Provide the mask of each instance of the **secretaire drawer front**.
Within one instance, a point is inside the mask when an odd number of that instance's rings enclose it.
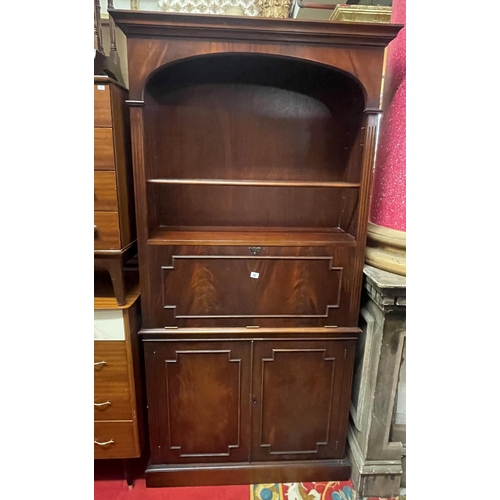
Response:
[[[134,422],[94,422],[94,459],[113,458],[130,458],[139,456],[140,452],[139,447],[137,446],[134,434]]]
[[[117,212],[94,212],[94,249],[96,250],[121,249],[120,240],[119,217]]]
[[[118,211],[118,206],[117,189],[115,171],[94,171],[94,210],[101,211]]]
[[[111,128],[94,128],[94,170],[114,170],[115,168],[114,148],[113,137],[113,132]]]
[[[149,251],[155,266],[151,279],[152,287],[151,291],[156,303],[146,314],[145,321],[152,319],[150,327],[177,326],[322,326],[326,325],[344,326],[348,323],[349,301],[343,299],[347,294],[351,281],[346,277],[353,254],[351,247],[333,249],[318,247],[262,247],[258,249],[243,247],[197,247],[193,246],[171,247],[158,247],[150,246]]]
[[[94,84],[94,127],[111,127],[112,125],[111,103],[110,92],[110,86],[102,84]]]

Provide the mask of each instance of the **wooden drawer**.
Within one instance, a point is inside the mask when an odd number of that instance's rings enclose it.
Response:
[[[111,103],[110,94],[110,85],[96,84],[94,86],[94,127],[111,127],[112,125]]]
[[[118,212],[94,212],[94,249],[96,250],[121,249],[120,241],[119,218]]]
[[[130,390],[129,383],[124,381],[118,382],[109,382],[100,380],[94,383],[94,420],[131,420],[133,417],[133,413],[130,398]]]
[[[94,171],[94,210],[101,211],[118,211],[118,204],[116,180],[115,171]]]
[[[310,326],[348,326],[350,307],[349,295],[351,284],[350,275],[355,247],[261,247],[253,254],[253,247],[207,246],[152,246],[147,249],[154,272],[150,273],[151,293],[155,300],[145,301],[143,307],[143,327],[150,328],[169,326],[196,327],[266,326],[271,327]]]
[[[130,382],[128,372],[128,368],[125,342],[113,341],[98,341],[94,343],[94,363],[100,363],[105,360],[105,364],[101,364],[95,365],[94,378],[94,420],[129,420],[133,418],[133,415],[130,398]]]
[[[117,384],[122,383],[128,386],[129,382],[126,349],[125,341],[94,341],[94,387],[100,390],[113,384]]]
[[[113,137],[113,132],[111,128],[94,128],[94,170],[114,170],[115,168],[114,148]]]
[[[94,423],[94,459],[115,458],[130,458],[140,456],[140,451],[134,433],[134,422],[103,422],[99,421]],[[108,444],[98,444],[96,443],[110,443]],[[108,441],[114,441],[111,443]]]

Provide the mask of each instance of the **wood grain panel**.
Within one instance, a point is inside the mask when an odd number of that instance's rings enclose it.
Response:
[[[141,99],[145,81],[154,69],[175,60],[198,55],[233,52],[238,53],[269,54],[285,57],[294,57],[336,67],[359,80],[364,87],[369,108],[377,106],[380,99],[381,78],[385,46],[401,31],[402,25],[366,23],[339,23],[282,19],[256,18],[228,18],[224,16],[202,16],[130,11],[115,11],[112,15],[119,27],[127,36],[127,50],[129,62],[129,77],[130,99]],[[168,32],[168,37],[163,36]]]
[[[326,230],[338,227],[342,209],[346,212],[346,216],[352,214],[356,199],[350,204],[341,205],[342,197],[345,191],[357,191],[356,187],[352,189],[318,187],[284,187],[181,185],[153,184],[148,187],[158,201],[154,208],[156,210],[158,223],[164,226],[222,226],[245,227],[263,226],[272,227],[288,227],[292,230],[297,227],[308,227]]]
[[[114,170],[115,168],[114,146],[113,141],[113,129],[109,128],[94,128],[94,170]]]
[[[332,325],[340,326],[347,322],[348,304],[343,298],[350,289],[350,275],[348,270],[355,248],[349,246],[332,248],[318,247],[259,247],[258,255],[253,255],[249,247],[198,247],[194,246],[174,247],[162,247],[153,244],[147,250],[154,264],[151,273],[152,295],[155,299],[153,303],[144,304],[145,316],[144,326],[148,328],[168,326],[245,326],[249,325],[272,326],[309,326]],[[152,316],[152,322],[147,321],[149,312]]]
[[[94,171],[94,210],[101,211],[118,211],[118,201],[115,171]]]
[[[150,83],[151,92],[165,112],[156,116],[154,133],[157,139],[165,144],[152,167],[152,176],[182,179],[199,177],[201,164],[207,178],[214,179],[321,181],[358,181],[360,172],[345,170],[349,153],[361,120],[364,104],[361,89],[346,77],[322,66],[280,58],[259,58],[249,55],[239,55],[237,61],[231,55],[202,57],[194,64],[190,61],[178,63],[158,83],[153,79]],[[343,99],[347,93],[351,96],[349,100]]]
[[[140,456],[140,451],[135,439],[133,422],[118,422],[114,421],[106,422],[98,421],[94,423],[94,459],[101,459],[131,458]],[[100,443],[105,443],[112,440],[114,442],[106,445],[100,445],[95,443],[96,441]]]
[[[327,317],[329,308],[339,308],[342,267],[334,267],[331,257],[303,257],[299,256],[290,258],[262,256],[201,256],[174,256],[172,266],[163,266],[164,298],[164,307],[176,307],[175,316],[179,318],[199,318],[223,316],[268,317],[300,317],[304,316]]]
[[[118,212],[94,212],[94,250],[121,249],[120,239],[119,220]]]
[[[253,382],[252,455],[252,460],[302,460],[340,458],[344,456],[345,437],[342,431],[347,424],[348,405],[345,395],[346,390],[350,393],[349,386],[345,384],[351,375],[348,371],[351,365],[346,360],[351,358],[355,343],[347,341],[298,341],[268,342],[254,342]]]
[[[250,383],[250,342],[180,342],[172,343],[150,342],[145,345],[145,362],[147,370],[147,394],[150,419],[151,455],[153,463],[195,463],[225,461],[243,461],[248,459],[250,430],[249,423],[250,403],[249,399]]]
[[[112,125],[111,103],[110,96],[110,89],[109,84],[94,84],[94,127],[111,127]]]

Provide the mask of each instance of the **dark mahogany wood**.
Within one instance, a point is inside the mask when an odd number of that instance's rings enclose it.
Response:
[[[147,468],[145,476],[147,487],[210,485],[255,484],[324,481],[330,481],[334,478],[339,481],[345,481],[350,478],[351,468],[349,461],[345,459],[337,460],[321,460],[309,462],[266,462],[233,464],[229,463],[185,465],[167,465],[157,466],[151,465]]]
[[[342,458],[345,454],[345,443],[350,397],[350,380],[356,341],[331,341],[255,341],[253,356],[253,380],[252,395],[253,407],[252,430],[252,461],[285,460],[301,460]]]
[[[137,242],[135,240],[125,247],[117,250],[113,250],[107,249],[94,251],[94,270],[106,270],[110,276],[115,296],[119,305],[124,305],[126,302],[126,283],[124,273],[124,264],[128,261],[137,253]]]
[[[146,478],[148,486],[171,486],[213,484],[233,484],[293,480],[347,479],[350,471],[349,462],[333,460],[344,457],[353,360],[358,329],[265,329],[259,330],[215,328],[211,330],[184,329],[155,332],[143,329],[148,400],[151,455]],[[194,468],[183,468],[180,464],[194,464],[200,475],[194,473]],[[211,463],[217,465],[216,469],[206,467]],[[275,462],[276,466],[268,466],[265,462]],[[211,478],[207,471],[214,471]],[[228,467],[232,461],[236,467]],[[203,340],[211,335],[215,338]]]
[[[94,269],[106,269],[111,276],[116,292],[118,303],[123,305],[125,300],[125,292],[123,276],[123,265],[130,256],[130,249],[136,249],[136,226],[135,221],[129,113],[125,106],[127,91],[123,86],[106,76],[94,76],[94,83],[94,257]]]
[[[240,462],[249,460],[250,422],[250,397],[251,346],[249,342],[178,342],[174,343],[148,342],[145,346],[145,360],[147,368],[147,379],[150,435],[151,439],[151,460],[153,464],[172,463],[198,463],[228,461]]]
[[[340,245],[329,247],[221,246],[192,246],[170,247],[157,245],[150,249],[152,270],[150,277],[153,300],[143,304],[143,328],[172,326],[189,327],[243,326],[252,325],[281,327],[304,326],[346,326],[350,314],[348,297],[352,291],[350,276],[355,247]]]
[[[147,472],[147,486],[348,479],[350,468],[344,458],[353,360],[357,332],[372,171],[380,113],[379,105],[385,47],[403,27],[399,25],[327,22],[110,10],[110,14],[127,37],[130,90],[129,94],[143,318],[152,460]]]

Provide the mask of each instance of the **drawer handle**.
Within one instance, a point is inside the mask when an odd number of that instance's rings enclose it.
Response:
[[[98,229],[96,224],[94,224],[94,238],[97,238],[97,235]]]
[[[254,256],[258,254],[260,252],[261,248],[262,247],[248,247],[248,248],[250,251]]]
[[[94,440],[94,444],[96,444],[100,446],[104,446],[110,444],[114,444],[114,440],[112,439],[110,440],[105,442],[101,442]]]
[[[105,401],[107,402],[98,403],[94,403],[95,408],[96,407],[99,407],[107,405],[109,405],[112,403],[109,401]]]
[[[106,365],[107,364],[106,361],[102,360],[104,361],[96,362],[94,362],[94,366],[102,365]]]

